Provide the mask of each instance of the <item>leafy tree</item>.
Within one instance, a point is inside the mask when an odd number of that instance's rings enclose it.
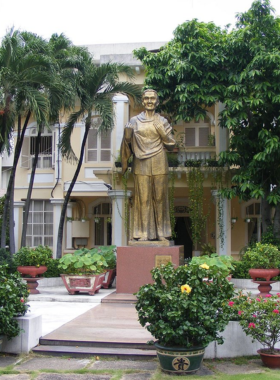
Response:
[[[48,82],[48,78],[40,70],[41,67],[49,67],[49,61],[45,59],[44,55],[34,53],[30,50],[21,33],[12,30],[3,38],[0,49],[0,153],[6,148],[10,152],[10,138],[16,124],[17,126],[17,140],[14,152],[14,160],[8,185],[3,212],[1,238],[1,247],[4,248],[6,244],[6,233],[5,226],[7,225],[8,211],[10,215],[10,251],[14,254],[14,229],[13,206],[13,194],[15,175],[25,132],[32,113],[39,124],[46,120],[49,104],[40,87]],[[24,122],[22,126],[22,119]]]
[[[84,62],[84,66],[80,73],[77,74],[78,78],[78,91],[80,102],[80,106],[78,110],[70,115],[69,119],[66,126],[62,132],[61,141],[61,154],[68,159],[77,161],[77,167],[64,200],[60,219],[57,244],[57,258],[61,257],[64,222],[67,208],[71,193],[79,174],[83,160],[85,147],[89,131],[92,125],[96,124],[96,117],[95,113],[101,117],[102,121],[99,130],[105,132],[111,130],[114,124],[114,111],[112,99],[115,94],[120,93],[130,96],[136,102],[141,99],[141,92],[138,86],[128,82],[119,82],[119,75],[123,73],[132,78],[134,73],[130,67],[120,64],[109,63],[98,66],[94,65],[91,58],[87,57]],[[85,125],[85,132],[82,141],[78,160],[71,146],[71,136],[76,122],[82,119],[84,117]]]
[[[220,154],[220,163],[229,165],[232,169],[232,181],[234,186],[223,190],[223,195],[229,198],[237,196],[241,199],[261,198],[262,221],[264,233],[271,222],[272,208],[275,208],[274,230],[280,232],[280,176],[279,172],[280,158],[280,19],[273,16],[273,10],[269,0],[258,0],[253,2],[251,8],[246,12],[238,15],[236,26],[230,33],[226,27],[223,31],[212,23],[206,24],[194,20],[183,23],[175,30],[173,39],[156,53],[150,52],[143,48],[134,53],[146,65],[147,75],[145,83],[146,88],[152,87],[158,90],[163,110],[171,115],[174,121],[181,119],[187,121],[193,118],[198,119],[205,116],[206,108],[219,101],[224,104],[224,109],[219,116],[220,126],[230,130],[229,150]]]
[[[275,208],[274,227],[274,233],[280,233],[280,174],[279,170],[280,162],[280,29],[280,19],[273,16],[273,9],[268,0],[260,0],[254,2],[248,11],[237,16],[236,29],[229,34],[226,46],[228,81],[226,90],[222,99],[225,107],[221,114],[221,126],[229,128],[231,132],[231,136],[229,150],[220,154],[223,163],[237,166],[233,171],[232,181],[234,186],[224,191],[224,195],[230,198],[237,196],[242,199],[261,198],[261,208],[263,233],[272,222],[272,208]]]

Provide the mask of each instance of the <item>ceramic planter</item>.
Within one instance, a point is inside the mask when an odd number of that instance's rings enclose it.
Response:
[[[83,275],[72,275],[62,274],[60,275],[67,290],[69,294],[74,295],[74,294],[83,293],[88,293],[89,295],[93,295],[99,291],[103,282],[105,277],[105,273],[101,274]]]
[[[102,284],[102,288],[106,288],[107,289],[111,287],[116,275],[116,269],[110,269],[105,273],[105,277],[104,280]]]
[[[30,294],[40,294],[39,290],[37,290],[38,284],[37,279],[38,281],[38,276],[46,272],[47,270],[47,266],[38,266],[40,267],[32,266],[19,266],[18,265],[17,270],[23,275],[31,276],[23,279],[27,282],[27,286],[29,290]]]
[[[262,361],[265,366],[273,369],[274,368],[280,368],[280,349],[275,349],[276,353],[271,353],[270,354],[269,349],[261,349],[257,351],[260,356]],[[277,353],[278,351],[278,355]]]
[[[47,266],[38,266],[40,267],[32,266],[18,266],[17,268],[18,272],[19,272],[24,275],[27,275],[33,278],[37,277],[41,274],[42,274],[47,271]]]
[[[163,371],[173,374],[189,374],[194,373],[199,370],[202,363],[205,351],[205,347],[192,347],[188,348],[178,347],[171,347],[163,346],[155,342],[155,346],[160,364]]]
[[[249,272],[249,274],[254,281],[256,281],[257,278],[262,278],[266,280],[266,281],[270,281],[271,279],[272,278],[277,276],[280,274],[280,270],[278,269],[250,269]]]

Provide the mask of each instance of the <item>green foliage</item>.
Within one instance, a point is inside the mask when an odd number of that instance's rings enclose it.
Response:
[[[43,274],[44,278],[59,277],[62,272],[59,267],[59,259],[53,259],[49,261],[47,267],[48,268],[46,272]]]
[[[276,268],[280,268],[280,252],[277,247],[270,244],[263,244],[259,242],[254,246],[247,249],[242,258],[242,260],[246,266],[256,269],[259,268],[265,269]]]
[[[2,229],[2,222],[3,212],[5,200],[5,196],[4,196],[0,198],[0,228],[0,232]],[[6,244],[8,247],[10,243],[9,234],[9,216],[8,216],[6,224]]]
[[[48,246],[44,246],[40,245],[35,248],[25,247],[20,248],[20,249],[14,256],[14,261],[17,267],[18,266],[48,266],[48,265],[52,259],[53,252],[52,251]]]
[[[116,246],[114,245],[110,246],[100,246],[96,248],[95,247],[96,252],[102,256],[103,256],[106,261],[107,265],[107,269],[115,269],[116,267]]]
[[[279,353],[275,349],[275,345],[280,339],[280,292],[275,296],[269,294],[264,297],[251,298],[250,296],[246,295],[241,292],[238,297],[233,299],[229,304],[232,309],[232,315],[239,320],[240,325],[245,333],[265,346],[272,352]]]
[[[177,154],[171,153],[166,153],[169,167],[178,167],[180,163],[178,159],[178,158]]]
[[[248,271],[252,268],[251,267],[250,264],[246,261],[240,260],[242,261],[234,261],[233,264],[234,269],[232,272],[232,277],[238,279],[249,279],[251,278]]]
[[[175,269],[171,263],[152,270],[153,284],[143,285],[136,294],[137,299],[136,306],[140,324],[148,330],[162,345],[190,347],[191,346],[206,346],[212,341],[217,340],[220,345],[224,339],[218,334],[225,328],[229,321],[230,311],[227,300],[231,298],[234,292],[233,286],[224,276],[225,271],[218,266],[209,267],[192,260],[189,265],[181,266]],[[206,280],[211,278],[211,282]]]
[[[216,252],[216,248],[210,243],[206,243],[201,245],[201,256],[212,256],[210,255]]]
[[[0,265],[0,335],[5,335],[9,339],[10,339],[20,334],[20,329],[17,320],[14,318],[20,315],[25,315],[28,309],[29,305],[26,304],[28,296],[27,286],[21,279],[19,273],[8,273],[6,265]]]
[[[88,274],[97,274],[104,273],[108,267],[107,262],[104,256],[100,253],[98,253],[98,249],[95,248],[91,249],[82,248],[82,249],[76,251],[72,254],[67,254],[63,256],[63,257],[59,259],[59,267],[63,272],[65,274],[75,274],[79,275]]]
[[[215,268],[221,272],[225,277],[231,273],[234,269],[232,256],[223,255],[219,256],[218,254],[214,253],[210,254],[212,255],[206,256],[193,257],[192,262],[199,265],[206,264],[211,268]]]
[[[16,266],[12,257],[9,251],[8,251],[4,248],[0,248],[0,266],[8,265],[7,266],[7,271],[11,273],[15,272],[16,270]]]

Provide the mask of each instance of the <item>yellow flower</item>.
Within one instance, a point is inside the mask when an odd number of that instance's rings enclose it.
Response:
[[[184,293],[185,292],[189,294],[190,293],[192,289],[189,285],[185,284],[186,285],[182,285],[181,288],[181,292]]]
[[[200,268],[208,270],[209,268],[209,266],[205,263],[201,265],[200,264]]]

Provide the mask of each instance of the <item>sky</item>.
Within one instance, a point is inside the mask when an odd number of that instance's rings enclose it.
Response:
[[[252,0],[140,0],[45,0],[0,0],[1,15],[0,28],[0,40],[11,27],[24,31],[24,30],[35,33],[48,40],[53,33],[64,33],[75,45],[122,43],[137,42],[170,41],[173,36],[173,32],[177,26],[185,21],[195,18],[203,22],[213,22],[222,27],[228,24],[234,26],[236,13],[248,10],[252,4]],[[275,15],[280,16],[280,0],[271,0],[271,4],[276,10]]]

